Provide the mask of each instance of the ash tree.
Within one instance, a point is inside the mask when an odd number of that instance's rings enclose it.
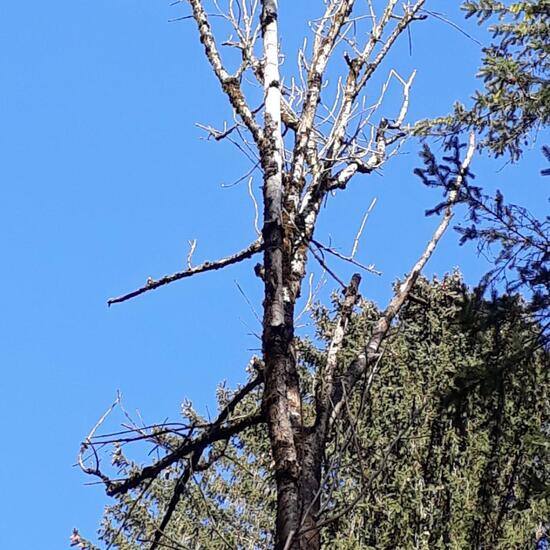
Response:
[[[80,459],[81,469],[104,484],[108,495],[129,504],[118,520],[120,533],[136,523],[136,512],[162,479],[177,478],[162,489],[169,492],[156,512],[156,525],[149,541],[149,549],[186,547],[171,534],[171,521],[196,480],[219,475],[219,484],[225,481],[218,468],[228,456],[232,441],[255,437],[260,438],[266,464],[259,474],[274,481],[273,522],[266,527],[277,550],[319,549],[325,529],[348,511],[349,502],[333,507],[345,486],[328,483],[340,466],[328,457],[339,453],[344,442],[337,435],[345,423],[352,403],[380,364],[386,342],[421,273],[451,221],[453,209],[471,175],[469,169],[476,143],[472,133],[466,146],[450,139],[443,177],[445,196],[439,223],[406,277],[395,286],[393,296],[383,311],[373,310],[369,322],[355,337],[353,346],[348,345],[354,309],[361,300],[359,273],[343,283],[326,259],[334,255],[368,273],[374,269],[316,239],[315,230],[321,213],[333,194],[345,192],[355,177],[379,171],[413,132],[413,124],[407,123],[409,99],[415,73],[404,77],[386,63],[389,52],[410,27],[429,17],[424,0],[404,4],[389,0],[381,7],[352,0],[326,0],[323,13],[311,23],[312,42],[298,52],[297,78],[284,76],[278,26],[279,7],[274,0],[232,0],[208,3],[210,14],[204,0],[187,0],[206,59],[234,113],[234,124],[219,129],[204,127],[213,140],[233,140],[253,161],[261,175],[263,216],[258,239],[228,257],[193,266],[191,249],[188,269],[156,279],[148,279],[143,287],[108,301],[112,306],[174,282],[257,257],[255,271],[264,286],[261,356],[251,358],[249,382],[233,392],[222,391],[219,415],[211,422],[186,409],[186,423],[141,427],[135,424],[130,432],[103,439],[97,436],[103,417],[82,444]],[[300,346],[296,334],[296,307],[311,263],[317,263],[343,287],[341,302],[332,321],[322,361],[300,362]],[[145,466],[133,463],[118,474],[101,460],[105,445],[114,444],[113,465],[125,466],[120,446],[139,441],[152,444],[158,458]],[[222,19],[232,34],[223,46],[237,51],[239,62],[233,67],[234,55],[222,58],[222,39],[213,30],[213,19]],[[389,81],[401,85],[401,101],[388,112],[381,112]],[[366,87],[385,72],[387,79],[374,105],[366,100]],[[336,85],[326,86],[329,62],[341,72]],[[426,405],[429,395],[423,397],[411,413],[414,418]],[[227,544],[246,547],[247,525],[242,525],[243,540]],[[261,99],[251,81],[264,90]],[[75,532],[73,543],[85,544]],[[223,539],[221,520],[215,524]],[[198,532],[205,523],[198,521],[195,528]]]

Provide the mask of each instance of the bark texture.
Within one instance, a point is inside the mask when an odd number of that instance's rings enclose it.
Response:
[[[277,2],[273,0],[264,0],[261,19],[265,58],[264,81],[265,107],[264,133],[265,139],[261,160],[264,173],[264,223],[262,233],[264,241],[264,282],[265,288],[263,330],[263,353],[265,365],[265,391],[264,398],[274,463],[277,492],[276,545],[277,550],[296,547],[287,544],[297,530],[300,517],[299,505],[300,501],[299,487],[300,463],[295,437],[296,430],[301,426],[300,405],[300,395],[297,380],[295,356],[292,349],[294,336],[294,301],[285,288],[290,262],[288,240],[283,222],[283,177],[282,168],[283,146],[281,131],[281,87],[279,71],[278,26]]]

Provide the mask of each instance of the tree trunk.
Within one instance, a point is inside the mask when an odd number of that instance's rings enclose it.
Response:
[[[320,496],[321,464],[324,453],[323,445],[313,431],[304,440],[304,449],[301,455],[300,496],[301,511],[300,512],[300,524],[296,543],[296,547],[300,550],[316,550],[320,549],[320,533],[316,526],[317,516],[320,506]]]
[[[277,490],[276,550],[299,548],[291,541],[298,529],[300,518],[300,493],[299,488],[300,466],[295,436],[301,429],[301,411],[295,359],[293,350],[294,328],[294,298],[285,290],[289,272],[290,252],[286,246],[282,214],[283,186],[282,170],[283,144],[281,133],[281,102],[277,18],[277,4],[275,0],[263,0],[261,21],[264,41],[265,68],[264,73],[265,111],[264,133],[265,141],[261,160],[264,173],[264,221],[263,225],[264,253],[264,311],[262,344],[265,367],[265,388],[264,399],[273,457]]]

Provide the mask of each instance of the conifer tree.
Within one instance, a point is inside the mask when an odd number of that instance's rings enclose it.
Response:
[[[474,129],[484,135],[480,145],[496,156],[507,154],[515,161],[519,160],[524,147],[534,143],[538,132],[550,125],[550,2],[546,0],[532,0],[505,2],[497,0],[475,0],[463,2],[466,18],[476,18],[480,25],[489,25],[488,30],[492,35],[491,44],[483,49],[484,56],[478,74],[483,86],[474,94],[472,106],[457,102],[454,115],[418,125],[418,130],[423,131],[434,123],[443,131],[459,132],[467,128]]]
[[[327,519],[322,534],[323,547],[340,550],[375,549],[438,549],[491,548],[497,550],[524,550],[532,541],[535,526],[550,514],[550,415],[548,353],[538,345],[538,323],[533,323],[523,298],[515,295],[486,301],[467,289],[457,271],[439,280],[420,279],[400,314],[376,368],[347,403],[343,421],[332,430],[324,459],[326,465],[320,502]],[[272,527],[276,512],[275,489],[266,429],[260,426],[232,438],[219,447],[220,458],[215,468],[194,472],[163,539],[163,547],[182,549],[267,549],[273,546]],[[105,514],[100,538],[109,546],[122,550],[148,549],[162,515],[185,468],[176,464],[162,478],[155,479],[144,496],[139,490],[120,496]],[[335,294],[331,309],[318,306],[315,311],[317,333],[315,340],[303,339],[297,345],[306,417],[313,416],[314,373],[326,363],[328,346],[345,299]],[[380,313],[373,304],[363,300],[354,312],[339,360],[346,361],[361,349],[363,332],[370,331]],[[256,390],[241,403],[237,414],[244,415],[258,406],[262,395]],[[139,467],[128,462],[120,448],[113,459],[124,476]],[[190,407],[184,411],[183,423],[205,422]],[[227,389],[221,387],[218,393],[220,411],[228,401]],[[80,538],[82,548],[94,548]]]

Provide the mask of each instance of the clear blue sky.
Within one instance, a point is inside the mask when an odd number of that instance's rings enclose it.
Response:
[[[259,309],[261,301],[259,281],[251,275],[252,262],[176,284],[108,310],[105,299],[141,285],[149,275],[155,277],[183,268],[189,239],[198,238],[196,261],[212,259],[243,247],[253,238],[253,212],[244,184],[225,190],[219,186],[240,176],[247,165],[234,148],[203,141],[193,123],[221,124],[228,107],[207,67],[192,22],[168,23],[168,19],[186,13],[184,6],[168,7],[168,1],[114,0],[4,1],[0,13],[0,174],[3,192],[0,207],[1,290],[0,295],[0,363],[4,375],[0,387],[1,455],[0,548],[57,550],[66,546],[73,526],[92,536],[107,500],[100,488],[83,486],[87,479],[73,466],[80,442],[120,389],[128,411],[139,409],[147,422],[177,417],[180,404],[187,396],[201,409],[213,402],[215,383],[224,378],[234,384],[244,379],[243,369],[257,340],[247,334],[257,328],[257,321],[235,285],[236,279]],[[364,277],[363,293],[384,305],[392,280],[406,272],[436,220],[423,218],[423,211],[440,198],[423,189],[411,170],[419,164],[413,143],[379,175],[358,178],[349,193],[336,197],[324,213],[319,236],[331,235],[336,244],[347,247],[372,197],[379,197],[360,248],[359,260],[375,263],[385,277]],[[445,23],[419,23],[412,32],[413,56],[405,40],[391,62],[405,74],[415,67],[419,70],[411,100],[410,118],[446,114],[455,98],[466,101],[475,87],[474,75],[479,58],[479,47]],[[520,166],[501,169],[504,161],[475,160],[479,180],[504,189],[505,195],[542,213],[548,205],[539,171],[545,164],[537,145]],[[471,248],[457,249],[455,235],[449,234],[427,271],[441,274],[459,264],[472,284],[484,269]],[[283,47],[288,54],[303,33],[302,18],[306,10],[318,15],[321,1],[281,2]],[[456,8],[447,15],[484,40],[472,22],[464,23]],[[345,278],[348,268],[333,264]]]

